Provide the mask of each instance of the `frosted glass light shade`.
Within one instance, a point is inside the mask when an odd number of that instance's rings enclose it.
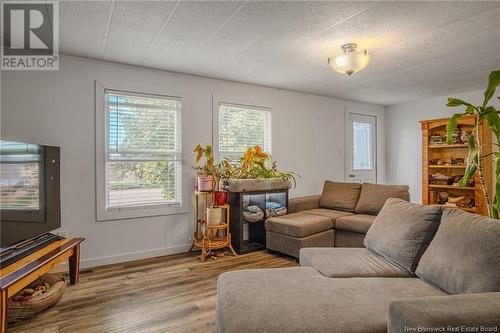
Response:
[[[369,64],[370,60],[370,56],[365,49],[360,52],[356,52],[356,44],[346,44],[342,46],[343,53],[333,58],[327,58],[330,65],[335,71],[349,75],[358,72],[363,69]]]

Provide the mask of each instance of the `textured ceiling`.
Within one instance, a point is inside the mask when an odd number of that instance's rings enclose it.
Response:
[[[62,53],[184,73],[275,87],[353,100],[387,105],[429,97],[483,88],[489,71],[500,68],[500,2],[370,2],[230,1],[226,2],[210,1],[199,2],[125,1],[60,2],[60,48]],[[370,52],[373,60],[366,69],[350,77],[331,71],[326,57],[340,53],[340,45],[347,42],[355,42]]]

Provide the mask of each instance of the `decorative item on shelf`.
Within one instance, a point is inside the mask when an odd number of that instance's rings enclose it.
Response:
[[[222,218],[222,209],[219,207],[208,207],[207,210],[207,221],[208,225],[217,225],[221,224]]]
[[[449,176],[441,174],[442,173],[433,173],[435,174],[431,174],[429,178],[429,183],[435,185],[452,185],[454,177]]]
[[[263,219],[265,215],[263,211],[259,206],[255,205],[252,205],[245,208],[244,207],[243,213],[244,220],[251,223],[257,222]]]
[[[460,201],[456,202],[457,207],[464,208],[473,208],[475,205],[474,199],[468,196],[464,196]]]
[[[217,206],[222,206],[226,204],[228,196],[228,192],[227,191],[223,191],[217,190],[219,191],[214,191],[214,205]]]
[[[463,175],[457,175],[453,177],[453,182],[452,184],[458,187],[459,187],[460,180],[463,178]],[[466,187],[473,187],[475,186],[475,182],[474,180],[470,180],[466,183]]]
[[[500,205],[500,191],[493,191],[493,200],[490,204],[490,192],[492,189],[487,186],[486,180],[489,176],[483,172],[483,161],[489,154],[484,154],[485,148],[490,150],[490,140],[482,141],[483,124],[488,127],[495,136],[496,141],[495,144],[500,146],[500,118],[499,111],[495,107],[487,104],[495,94],[496,89],[500,83],[500,70],[495,70],[490,73],[487,87],[484,93],[484,99],[482,105],[477,106],[462,100],[454,98],[448,98],[447,107],[456,107],[461,106],[465,107],[464,112],[454,114],[449,120],[446,128],[449,139],[448,144],[452,141],[451,136],[458,128],[460,119],[465,116],[474,117],[474,125],[467,142],[468,152],[466,171],[460,182],[460,186],[465,186],[470,179],[474,178],[477,172],[484,198],[488,207],[488,215],[496,219],[499,219]],[[492,152],[496,160],[495,183],[492,187],[495,188],[500,185],[500,152]]]
[[[442,136],[438,134],[432,134],[429,139],[429,144],[434,145],[439,145],[444,143]]]
[[[197,179],[196,187],[198,191],[214,191],[216,182],[213,176],[198,176]]]
[[[448,192],[438,192],[438,199],[437,203],[440,204],[446,204],[448,201],[449,196]]]
[[[465,164],[465,159],[463,158],[453,158],[451,162],[452,165],[456,165],[460,166]]]
[[[429,194],[429,203],[432,204],[437,204],[438,202],[437,198],[437,194],[436,191],[430,191]]]
[[[458,197],[453,196],[449,196],[446,203],[444,204],[447,206],[463,208],[473,208],[474,206],[474,199],[468,196],[456,196]]]

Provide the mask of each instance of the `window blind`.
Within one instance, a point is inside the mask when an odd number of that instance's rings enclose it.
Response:
[[[23,210],[36,211],[40,209],[40,162],[40,153],[37,145],[6,141],[1,140],[0,143],[0,171],[1,175],[0,192],[0,209],[5,210]]]
[[[106,209],[110,210],[157,205],[180,205],[182,196],[181,179],[182,175],[181,126],[181,100],[174,98],[152,95],[146,95],[119,91],[105,90],[106,144],[105,155],[105,185]]]
[[[271,154],[271,143],[272,139],[271,134],[271,109],[265,108],[224,103],[219,103],[219,117],[218,121],[219,129],[219,152],[221,160],[226,158],[232,161],[239,159],[248,148],[258,145],[262,147],[265,152]]]

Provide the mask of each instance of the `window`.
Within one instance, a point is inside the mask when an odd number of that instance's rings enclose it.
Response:
[[[353,121],[353,170],[372,170],[372,157],[371,150],[373,146],[371,142],[372,138],[372,123],[367,123]]]
[[[219,149],[219,157],[221,160],[226,158],[233,161],[241,157],[248,148],[258,145],[262,147],[265,152],[271,154],[271,110],[267,108],[263,108],[233,104],[219,103],[219,110],[218,127],[219,137],[218,147]]]
[[[104,162],[103,183],[104,193],[100,199],[104,201],[104,212],[124,212],[142,209],[143,213],[127,214],[101,214],[101,219],[112,218],[160,215],[168,213],[157,209],[172,207],[180,207],[182,203],[181,101],[175,98],[153,95],[148,95],[110,90],[104,90]],[[150,209],[150,214],[143,210]]]

